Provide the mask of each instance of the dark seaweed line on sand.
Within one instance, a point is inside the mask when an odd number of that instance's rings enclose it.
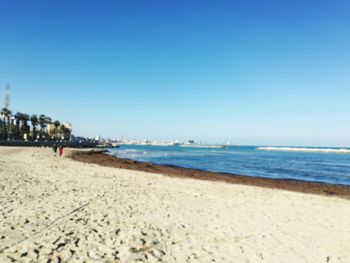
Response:
[[[311,194],[315,194],[341,197],[350,200],[350,186],[335,185],[313,182],[307,182],[294,180],[262,178],[250,176],[245,176],[233,174],[217,173],[200,170],[184,168],[173,166],[158,165],[153,163],[143,162],[120,158],[99,152],[73,151],[71,157],[74,160],[87,163],[97,164],[103,166],[118,168],[148,172],[160,174],[172,177],[187,178],[215,181],[219,181],[229,183],[262,187],[268,188],[285,190]]]

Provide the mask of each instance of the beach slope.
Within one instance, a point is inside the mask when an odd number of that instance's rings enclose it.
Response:
[[[68,149],[62,158],[52,156],[50,149],[40,148],[20,148],[0,147],[0,262],[46,262],[50,259],[54,262],[133,262],[137,261],[154,262],[350,262],[349,246],[350,242],[350,199],[335,195],[325,195],[267,187],[230,183],[224,181],[202,180],[165,176],[161,174],[102,166],[73,160]]]

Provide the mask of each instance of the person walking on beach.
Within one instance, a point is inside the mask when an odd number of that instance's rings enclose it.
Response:
[[[55,144],[54,143],[52,147],[53,153],[53,155],[56,156],[57,150],[57,145]]]
[[[61,157],[61,156],[63,153],[63,147],[61,144],[58,148],[58,153],[60,157]]]

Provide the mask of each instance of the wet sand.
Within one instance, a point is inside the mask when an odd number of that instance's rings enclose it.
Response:
[[[152,163],[142,162],[122,158],[118,158],[102,152],[90,151],[74,151],[71,158],[81,162],[99,164],[97,165],[118,168],[141,171],[160,174],[172,177],[187,178],[203,180],[226,182],[227,183],[247,185],[292,191],[311,194],[330,195],[334,195],[340,197],[345,198],[350,200],[350,186],[333,185],[313,182],[307,182],[292,180],[281,180],[238,175],[234,174],[230,174],[210,172],[199,170],[183,168],[173,166],[157,165]]]
[[[277,188],[272,186],[259,187],[259,183],[268,184],[263,180],[247,179],[251,183],[229,183],[211,178],[194,179],[180,173],[166,176],[159,172],[148,172],[104,166],[92,163],[76,161],[77,155],[66,149],[62,158],[53,157],[50,148],[20,148],[0,147],[0,262],[350,262],[349,246],[350,242],[350,202],[347,198],[346,189],[334,188],[323,189],[320,193]],[[97,157],[107,160],[105,155],[91,155],[93,159]],[[330,195],[323,190],[335,192]]]

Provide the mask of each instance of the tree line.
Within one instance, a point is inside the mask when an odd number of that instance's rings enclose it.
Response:
[[[43,114],[39,115],[34,114],[30,115],[25,113],[18,112],[13,115],[11,110],[7,108],[3,108],[1,111],[0,128],[0,139],[5,140],[55,140],[59,139],[68,140],[71,134],[71,130],[59,121],[58,120],[54,121],[49,117]]]

